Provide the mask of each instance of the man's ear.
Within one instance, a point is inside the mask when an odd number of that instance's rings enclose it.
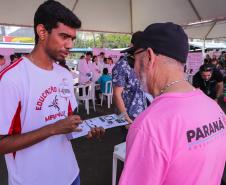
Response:
[[[39,40],[41,41],[44,41],[46,39],[47,33],[48,33],[43,24],[38,24],[36,28],[36,31],[39,36]]]
[[[148,58],[149,62],[148,60],[149,66],[150,64],[152,68],[154,64],[155,66],[156,56],[152,49],[150,48],[147,49]]]

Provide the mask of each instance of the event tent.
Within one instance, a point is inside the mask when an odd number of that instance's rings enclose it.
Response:
[[[138,30],[142,30],[151,23],[160,22],[166,22],[171,21],[184,26],[184,27],[190,38],[200,38],[205,39],[226,37],[225,27],[226,29],[226,13],[225,9],[226,5],[226,0],[151,0],[58,0],[74,12],[82,21],[82,30],[91,31],[113,32],[122,33],[132,33]],[[37,8],[44,0],[21,0],[17,1],[11,0],[2,0],[0,8],[0,24],[7,25],[32,26],[34,13]],[[189,24],[191,23],[204,21],[204,20],[208,22],[205,24]]]

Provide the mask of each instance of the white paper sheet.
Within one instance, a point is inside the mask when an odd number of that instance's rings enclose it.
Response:
[[[73,132],[69,134],[67,134],[67,137],[69,140],[81,137],[87,135],[91,128],[100,127],[104,127],[102,128],[107,129],[120,126],[126,125],[128,124],[125,120],[121,119],[121,117],[115,114],[110,114],[112,115],[107,115],[94,118],[86,120],[84,120],[82,124],[80,124],[78,128],[80,128],[83,130],[80,132]]]

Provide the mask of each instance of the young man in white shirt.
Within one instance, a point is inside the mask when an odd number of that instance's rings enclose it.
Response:
[[[80,20],[68,9],[58,2],[50,0],[43,3],[37,10],[34,17],[35,41],[35,49],[26,57],[24,57],[9,66],[0,73],[0,140],[0,154],[5,154],[9,180],[10,185],[80,185],[79,170],[70,141],[67,139],[65,134],[75,131],[79,131],[78,126],[81,122],[79,115],[73,115],[73,111],[77,106],[76,100],[73,91],[73,85],[71,73],[54,62],[59,61],[63,61],[73,46],[73,41],[76,37],[76,31],[81,25]],[[88,137],[95,136],[99,136],[104,131],[99,128],[90,130]]]

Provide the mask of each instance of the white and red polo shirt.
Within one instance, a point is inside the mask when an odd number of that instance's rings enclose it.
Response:
[[[10,135],[26,133],[35,130],[64,118],[75,109],[77,105],[73,89],[73,80],[69,71],[54,63],[51,71],[41,69],[28,60],[27,58],[23,57],[16,62],[4,69],[0,74],[0,135]],[[10,185],[70,185],[77,176],[79,172],[78,166],[70,141],[68,141],[65,135],[57,135],[48,138],[39,143],[25,149],[5,155],[6,162],[8,170],[9,182]]]

